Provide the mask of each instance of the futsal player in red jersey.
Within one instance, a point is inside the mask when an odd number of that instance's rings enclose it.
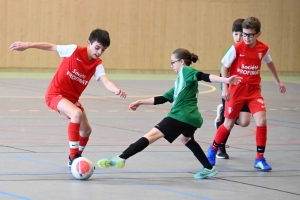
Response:
[[[264,156],[267,139],[267,131],[266,108],[260,89],[261,78],[260,76],[261,62],[265,62],[275,80],[281,93],[285,93],[286,89],[279,79],[275,66],[270,56],[268,45],[261,42],[257,39],[261,34],[260,30],[261,24],[257,18],[253,17],[249,17],[243,21],[242,25],[243,31],[243,41],[235,44],[228,50],[222,60],[222,77],[228,77],[228,69],[230,66],[230,76],[235,75],[243,77],[240,85],[230,85],[229,87],[225,84],[223,84],[223,88],[222,97],[227,101],[225,105],[225,122],[218,128],[212,145],[209,147],[207,156],[210,162],[214,166],[215,164],[217,151],[223,141],[227,136],[233,127],[236,119],[245,103],[247,104],[252,114],[256,124],[256,141],[257,151],[254,163],[254,167],[265,171],[273,169],[268,165]]]
[[[70,152],[68,166],[70,169],[73,160],[81,156],[82,153],[88,142],[92,130],[85,111],[79,100],[80,96],[87,86],[93,75],[97,81],[101,81],[107,90],[112,92],[122,98],[126,98],[126,93],[120,89],[113,83],[106,76],[102,61],[99,57],[103,54],[110,44],[109,32],[101,29],[95,29],[90,34],[86,47],[77,46],[73,44],[69,45],[59,45],[43,42],[15,42],[10,46],[10,50],[23,51],[30,48],[52,51],[58,51],[59,56],[63,58],[54,76],[49,85],[45,95],[45,101],[49,108],[56,111],[61,114],[66,115],[70,120],[68,127],[69,148]]]

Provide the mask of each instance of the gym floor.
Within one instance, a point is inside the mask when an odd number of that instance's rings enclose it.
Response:
[[[190,151],[177,140],[172,145],[162,138],[143,151],[128,159],[123,169],[101,169],[96,166],[96,170],[90,179],[83,181],[75,179],[67,168],[69,151],[67,136],[67,130],[68,120],[63,116],[47,108],[43,97],[53,74],[19,74],[1,73],[0,88],[0,104],[1,108],[0,121],[0,199],[9,200],[17,199],[28,200],[79,199],[121,199],[130,200],[145,199],[149,200],[156,199],[188,200],[192,199],[219,200],[240,199],[247,200],[257,199],[272,200],[277,199],[300,200],[299,188],[300,182],[300,89],[300,77],[281,77],[288,91],[284,94],[279,93],[277,86],[271,77],[263,77],[262,86],[262,91],[267,107],[268,131],[268,139],[265,157],[274,170],[269,172],[259,171],[253,167],[256,154],[255,135],[255,125],[253,118],[249,127],[245,128],[235,126],[229,138],[227,151],[231,159],[226,160],[217,159],[216,167],[219,172],[215,177],[208,179],[194,179],[193,175],[203,168]],[[129,103],[136,100],[161,95],[174,85],[176,75],[113,75],[107,75],[112,82],[127,92],[128,96],[125,100],[115,96],[106,90],[101,83],[92,80],[80,100],[86,111],[93,131],[83,155],[92,161],[95,165],[99,159],[119,154],[164,118],[171,107],[170,103],[153,106],[141,106],[136,112],[127,110]],[[206,153],[209,145],[212,143],[216,130],[213,124],[216,114],[216,107],[221,101],[219,84],[199,82],[199,96],[198,107],[204,119],[204,125],[196,131],[195,138]]]

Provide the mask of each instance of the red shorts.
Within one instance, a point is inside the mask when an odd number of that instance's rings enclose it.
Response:
[[[65,99],[65,98],[60,95],[52,95],[54,96],[50,95],[52,96],[47,96],[45,97],[45,101],[48,107],[53,110],[58,112],[59,113],[60,113],[58,109],[57,110],[57,106],[60,101],[60,100]],[[74,102],[70,101],[76,106],[82,110],[83,113],[84,109],[80,102],[76,101],[78,102]]]
[[[239,84],[237,85],[230,85],[229,89],[231,96],[231,97],[230,101],[226,102],[225,105],[225,117],[231,119],[236,118],[238,117],[241,110],[245,103],[247,104],[249,108],[252,115],[260,111],[266,111],[266,107],[264,101],[264,100],[261,94],[261,90],[260,85]]]

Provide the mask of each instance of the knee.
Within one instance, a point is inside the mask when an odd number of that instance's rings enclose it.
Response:
[[[180,141],[185,145],[188,141],[189,143],[189,141],[191,138],[190,137],[186,137],[182,135],[179,136]]]
[[[81,109],[78,108],[76,109],[73,111],[72,110],[71,116],[68,117],[70,117],[72,122],[80,123],[82,118],[83,113]]]
[[[249,126],[250,122],[250,120],[239,120],[238,122],[241,127],[245,127]]]
[[[245,127],[249,126],[252,116],[251,113],[247,112],[240,112],[239,117],[237,120],[237,122],[241,127]]]
[[[157,140],[163,137],[164,137],[163,133],[161,133],[158,129],[154,128],[152,130],[143,136],[143,137],[147,138],[150,144],[151,144]]]

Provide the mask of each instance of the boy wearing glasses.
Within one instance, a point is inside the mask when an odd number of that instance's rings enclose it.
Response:
[[[225,105],[225,121],[217,130],[213,143],[208,150],[208,159],[213,166],[215,165],[217,151],[223,141],[227,136],[233,127],[236,119],[245,103],[248,105],[256,124],[256,141],[257,151],[254,163],[254,167],[261,170],[267,171],[273,169],[267,163],[264,154],[266,145],[267,137],[266,108],[263,98],[261,94],[260,85],[261,79],[260,74],[261,62],[265,62],[275,80],[276,84],[279,86],[279,90],[282,94],[286,92],[286,88],[280,81],[269,53],[269,46],[257,40],[261,33],[260,30],[261,25],[259,20],[254,17],[249,17],[243,21],[242,25],[243,31],[243,41],[233,45],[228,51],[221,61],[223,65],[222,70],[222,77],[228,77],[228,69],[230,66],[230,75],[237,75],[243,77],[240,85],[232,85],[228,88],[228,84],[223,84],[223,98],[227,101]]]
[[[246,127],[250,124],[251,118],[251,114],[249,108],[247,104],[244,104],[237,119],[236,118],[235,124],[239,125],[242,127]],[[232,28],[232,32],[233,40],[235,44],[242,41],[243,36],[242,35],[243,30],[242,29],[242,24],[245,19],[236,19],[233,23]],[[225,119],[224,115],[225,109],[225,101],[223,97],[222,99],[222,104],[219,104],[217,108],[217,115],[215,119],[214,124],[218,130],[219,126],[223,124]],[[226,143],[230,134],[230,131],[227,136],[224,140],[219,147],[216,157],[222,159],[229,159],[229,156],[226,151],[225,146]],[[222,82],[220,85],[221,93],[223,93]],[[221,64],[220,75],[222,78],[222,65]],[[229,70],[228,68],[228,72],[229,74]]]

